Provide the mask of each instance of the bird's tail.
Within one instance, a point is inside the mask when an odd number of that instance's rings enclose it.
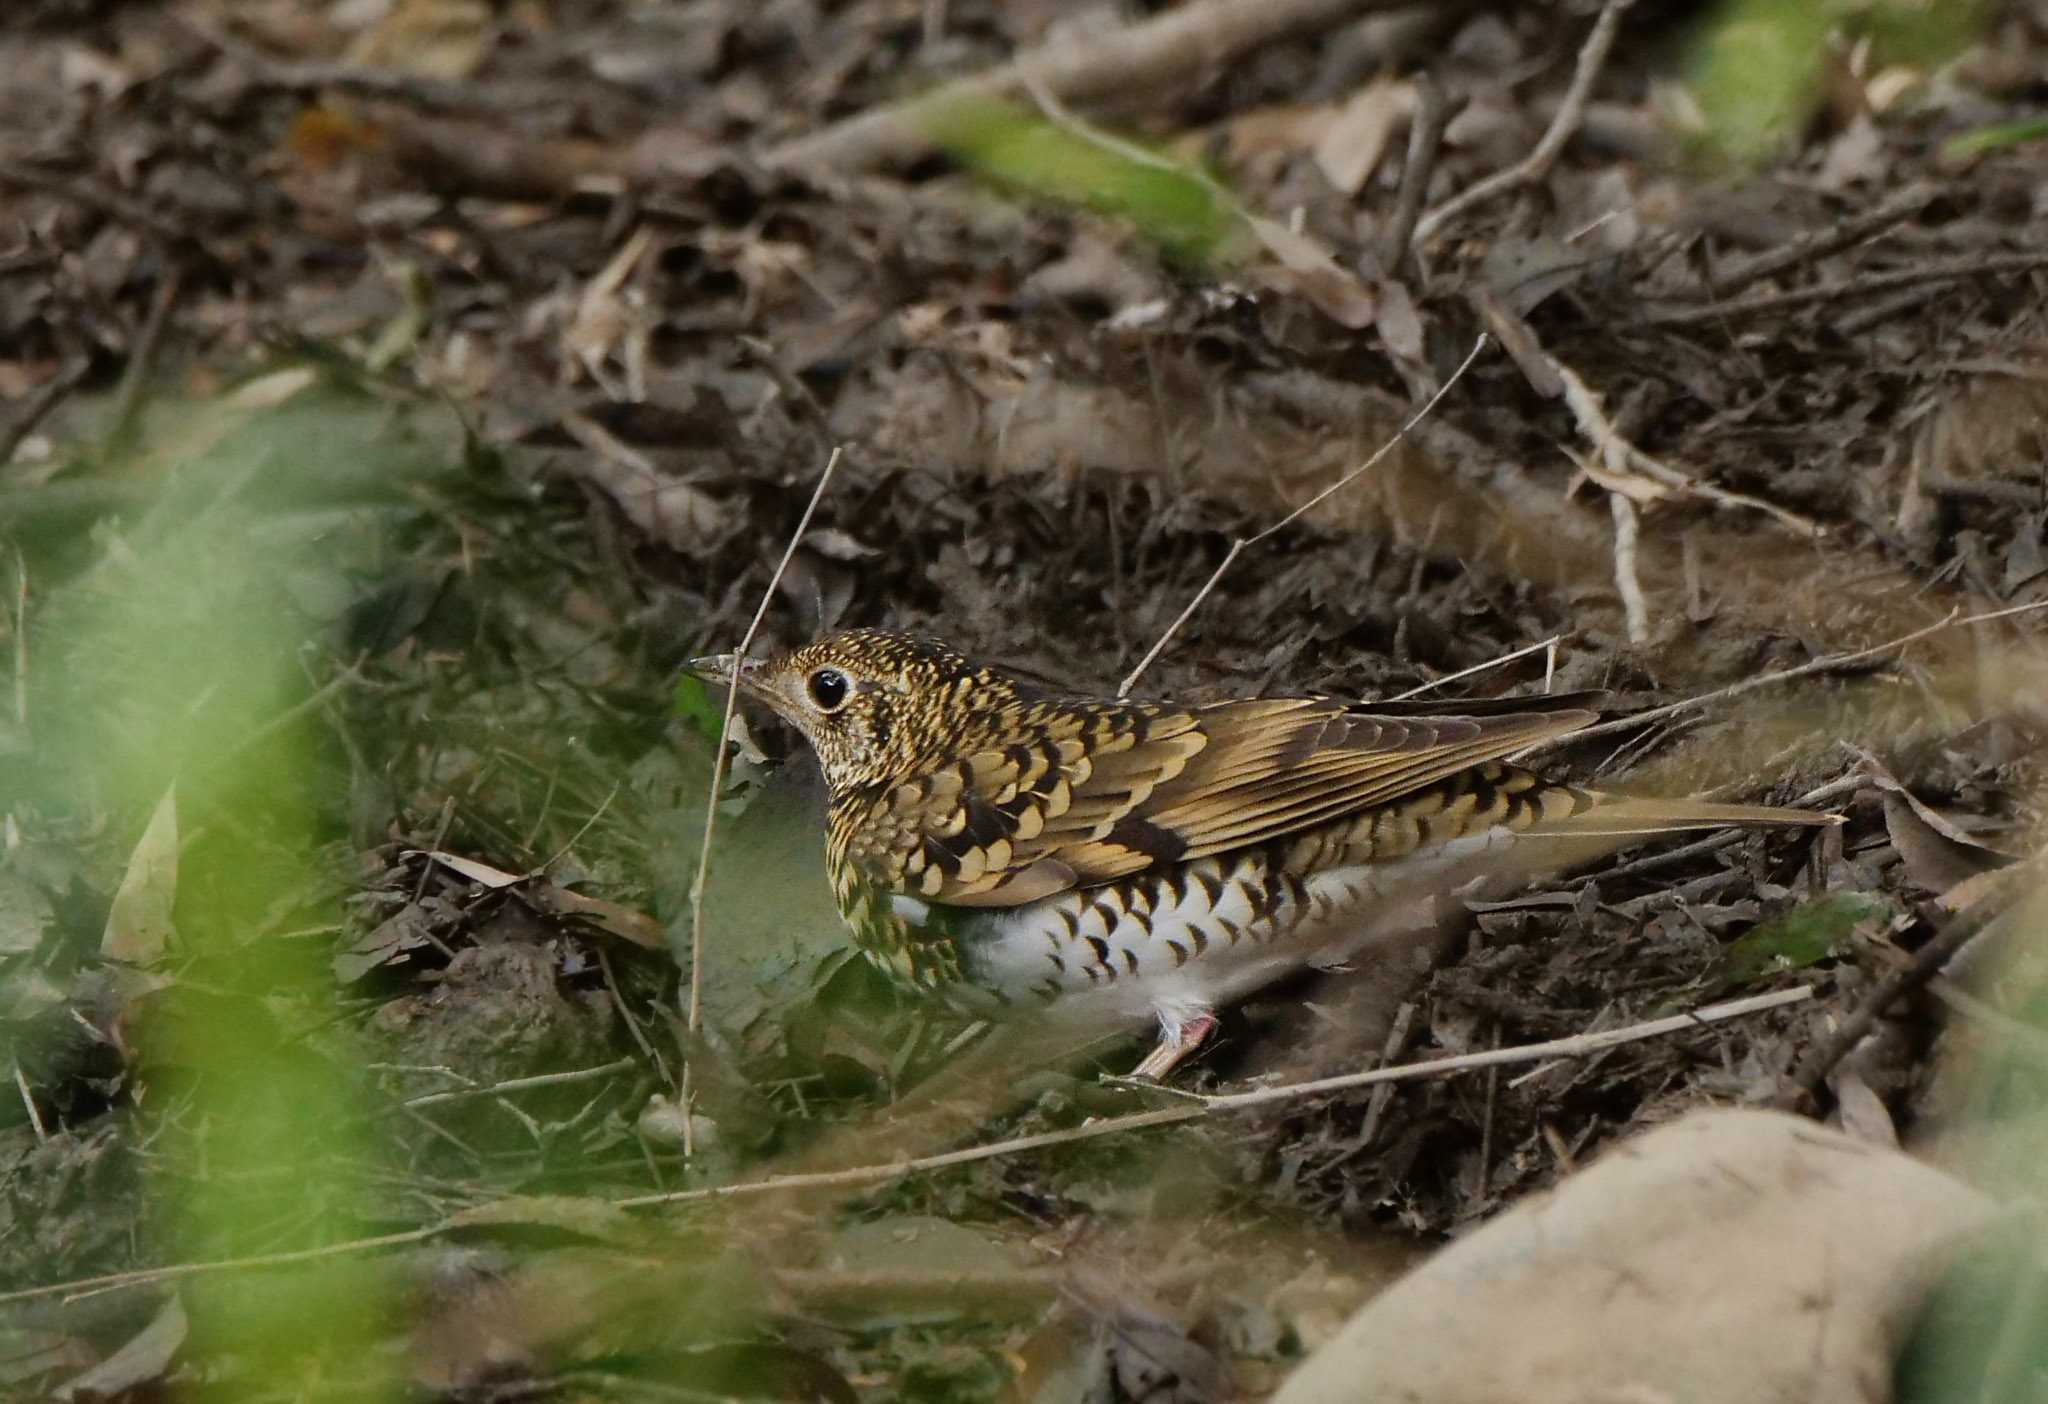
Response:
[[[1832,826],[1845,822],[1843,816],[1790,808],[1581,792],[1591,802],[1570,814],[1542,820],[1528,831],[1528,835],[1577,838],[1644,836],[1733,827],[1794,828]]]

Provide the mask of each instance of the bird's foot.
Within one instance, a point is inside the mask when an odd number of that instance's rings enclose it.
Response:
[[[1164,1030],[1157,1045],[1137,1066],[1130,1075],[1133,1080],[1162,1080],[1200,1045],[1216,1027],[1218,1022],[1214,1014],[1205,1012],[1189,1020],[1175,1029]]]

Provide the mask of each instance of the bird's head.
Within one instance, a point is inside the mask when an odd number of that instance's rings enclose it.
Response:
[[[890,631],[858,629],[835,633],[775,657],[745,661],[731,654],[692,659],[688,670],[708,681],[736,687],[742,696],[762,702],[799,731],[817,754],[833,798],[931,773],[956,755],[963,737],[980,732],[979,722],[1021,696],[1015,682],[976,665],[940,641]]]

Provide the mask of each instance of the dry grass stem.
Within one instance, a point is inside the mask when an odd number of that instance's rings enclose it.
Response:
[[[1765,500],[1704,483],[1637,447],[1619,431],[1605,412],[1600,398],[1572,369],[1547,352],[1540,353],[1543,363],[1556,375],[1579,430],[1597,451],[1597,463],[1572,455],[1581,472],[1598,485],[1646,505],[1674,494],[1698,498],[1724,506],[1762,511],[1803,538],[1816,539],[1825,534],[1818,522]]]
[[[1467,355],[1441,388],[1365,461],[1271,525],[1250,537],[1235,539],[1222,562],[1116,689],[1119,697],[1125,696],[1210,593],[1242,552],[1276,534],[1375,467],[1419,425],[1432,414],[1438,404],[1463,377],[1488,345],[1490,338],[1482,332]]]
[[[725,781],[732,726],[739,691],[736,685],[729,690],[722,714],[697,871],[690,890],[691,933],[690,986],[686,1020],[688,1031],[693,1035],[701,1025],[703,901],[713,847],[720,800]],[[763,591],[761,600],[735,652],[735,664],[743,660],[753,643],[775,593],[843,456],[843,447],[835,446],[782,556]]]
[[[1554,672],[1554,652],[1564,635],[1554,635],[1546,639],[1522,647],[1494,658],[1429,681],[1384,701],[1404,701],[1481,672],[1503,666],[1540,651],[1547,651],[1552,655],[1546,673]],[[1546,681],[1545,692],[1549,689]]]

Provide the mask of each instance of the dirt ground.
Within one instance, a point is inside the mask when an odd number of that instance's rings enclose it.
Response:
[[[0,980],[0,1394],[360,1397],[1258,1399],[1393,1272],[1643,1128],[1707,1103],[1784,1106],[1951,1160],[1988,1119],[2040,1104],[2039,1055],[1989,1093],[1973,1078],[2042,1006],[2028,945],[1978,984],[1913,953],[1992,925],[2018,889],[1995,875],[2041,848],[2048,580],[2048,5],[1844,6],[1802,50],[1798,6],[1752,5],[1792,78],[1776,89],[1713,5],[1269,3],[1253,35],[1242,4],[428,0],[26,0],[0,26]],[[1195,600],[1135,690],[1159,696],[1606,691],[1614,721],[1539,763],[1599,785],[1828,808],[1843,828],[1636,849],[1472,910],[1433,961],[1297,979],[1239,1007],[1179,1085],[1214,1092],[1539,1042],[1806,985],[1810,998],[1591,1055],[1188,1116],[1188,1099],[1101,1080],[1135,1061],[1135,1041],[1057,1047],[932,1008],[850,959],[823,881],[820,785],[794,738],[751,716],[719,812],[699,934],[690,907],[722,707],[678,669],[738,642],[794,536],[757,647],[858,623],[918,630],[1075,691],[1111,693]],[[939,87],[1043,52],[1029,84],[960,98]],[[797,526],[835,446],[845,451],[805,533]]]

